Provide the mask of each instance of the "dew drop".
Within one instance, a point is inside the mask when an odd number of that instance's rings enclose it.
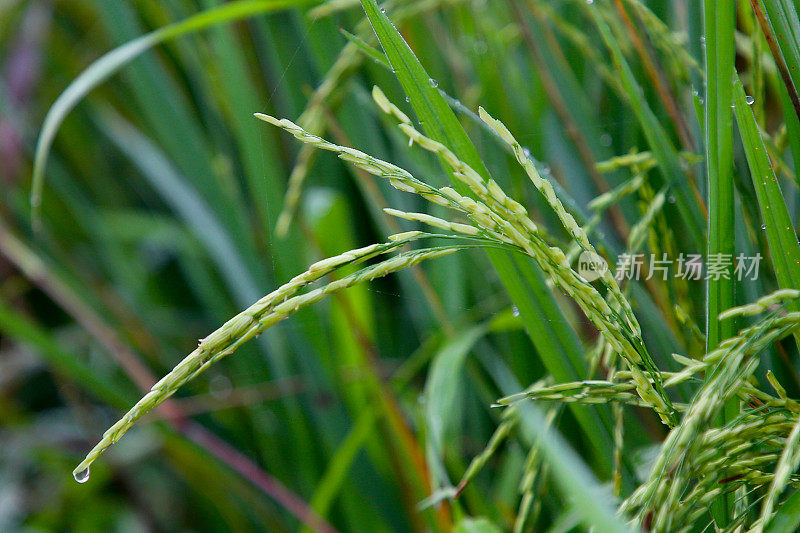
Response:
[[[667,197],[667,199],[669,203],[673,204],[676,203],[676,199],[675,196],[671,195]]]
[[[433,78],[429,78],[429,82],[431,86],[435,88],[438,87],[438,81]]]
[[[526,147],[523,147],[523,153],[526,158],[529,159],[531,158],[531,154],[530,150]]]
[[[520,316],[520,312],[518,308],[516,306],[512,306],[512,312],[513,316],[517,317]]]
[[[612,143],[613,140],[610,134],[606,133],[604,133],[600,135],[599,140],[600,144],[605,147],[610,147]]]
[[[766,224],[762,224],[761,227],[762,230],[766,230]]]
[[[586,0],[586,3],[590,5],[592,5],[594,2],[594,0]]]
[[[380,8],[381,13],[386,14],[386,8]]]
[[[747,95],[745,99],[745,100],[748,105],[752,105],[753,104],[755,100],[753,96],[749,95]]]
[[[704,99],[703,98],[697,90],[694,90],[692,93],[695,98],[696,98],[698,103],[701,105],[704,103]]]
[[[701,44],[705,44],[706,40],[705,36],[701,36],[700,39]]]
[[[74,472],[73,471],[73,476],[75,480],[79,483],[85,483],[89,480],[90,476],[90,468],[88,467],[83,470]]]
[[[408,96],[406,96],[405,99],[406,102],[410,103],[410,97]]]

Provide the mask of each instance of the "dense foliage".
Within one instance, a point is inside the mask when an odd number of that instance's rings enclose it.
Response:
[[[800,160],[800,18],[793,0],[649,0],[389,0],[380,6],[373,0],[136,0],[0,1],[0,379],[0,530],[41,529],[411,531],[795,531],[800,523],[800,493],[795,493],[800,452],[800,245],[795,228],[800,210],[796,161]]]

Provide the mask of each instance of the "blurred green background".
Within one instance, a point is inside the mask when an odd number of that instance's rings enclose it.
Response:
[[[307,525],[344,531],[450,531],[455,523],[489,529],[488,522],[462,522],[464,516],[485,517],[503,530],[512,527],[518,510],[531,435],[521,432],[502,444],[457,502],[420,508],[420,501],[456,485],[470,461],[484,449],[504,412],[489,405],[544,376],[546,368],[486,255],[472,250],[349,291],[292,316],[192,382],[167,407],[149,415],[93,466],[91,480],[78,485],[69,473],[107,427],[153,383],[223,322],[318,259],[375,242],[415,225],[388,218],[380,209],[428,210],[424,203],[324,153],[309,155],[291,137],[253,118],[254,111],[297,120],[314,103],[305,119],[328,138],[401,165],[436,186],[448,181],[435,159],[414,150],[377,110],[368,92],[377,84],[408,113],[411,109],[391,71],[369,56],[369,46],[379,46],[358,2],[277,2],[262,13],[171,39],[142,54],[89,94],[62,123],[48,162],[40,232],[33,234],[29,199],[34,149],[46,112],[69,83],[104,53],[151,31],[225,3],[218,0],[0,0],[0,493],[0,531],[295,530]],[[439,88],[459,101],[453,106],[497,181],[546,228],[553,217],[520,169],[466,111],[482,105],[509,127],[585,215],[587,201],[630,178],[627,167],[600,173],[595,163],[649,145],[644,127],[627,102],[614,66],[583,1],[394,0],[386,9]],[[643,11],[604,2],[603,11],[670,142],[679,150],[696,151],[701,137],[692,90],[701,90],[698,1],[645,1],[654,19],[642,24]],[[671,352],[687,353],[703,345],[692,328],[703,321],[701,284],[651,287],[642,282],[631,289],[651,352],[668,368]],[[767,128],[779,117],[777,72],[761,67],[752,14],[741,12],[738,63],[748,86],[758,81],[757,116]],[[653,186],[615,207],[599,228],[609,250],[619,250],[662,178],[652,169]],[[699,229],[681,215],[672,195],[656,227],[669,237],[650,248],[677,253],[703,250],[690,236]],[[587,350],[597,333],[575,306],[550,293],[541,295],[568,323],[540,322],[540,336],[571,323],[574,346]],[[541,532],[558,516],[565,532],[576,524],[546,476],[535,483],[538,518],[527,529]],[[602,479],[609,480],[611,457],[594,457],[572,410],[562,410],[556,420],[560,431]],[[751,184],[740,179],[742,221],[737,234],[744,249],[764,243],[745,227],[758,227]],[[665,434],[652,413],[634,411],[628,439],[642,450]],[[308,165],[295,209],[284,197],[298,158]],[[784,352],[777,350],[766,361],[796,393]],[[739,290],[743,302],[775,285],[767,275]],[[705,191],[702,167],[688,157],[698,191]],[[287,205],[292,216],[286,233],[274,229]],[[797,213],[797,187],[785,193],[793,216]],[[679,323],[669,302],[680,302],[688,315]],[[655,78],[640,53],[643,46],[657,66]],[[610,407],[589,411],[609,417]]]

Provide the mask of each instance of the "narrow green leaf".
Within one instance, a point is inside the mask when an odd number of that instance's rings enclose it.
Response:
[[[428,461],[437,484],[449,486],[450,482],[445,471],[444,448],[446,438],[453,434],[458,417],[459,384],[463,383],[463,367],[467,356],[475,343],[485,332],[485,326],[476,326],[464,332],[456,334],[434,357],[428,376],[425,389],[426,404],[425,409],[428,432],[428,442],[427,451]],[[440,487],[434,486],[434,490]]]
[[[765,533],[795,533],[800,527],[800,490],[796,490],[778,509],[775,515],[765,529]]]
[[[165,41],[215,25],[233,21],[259,14],[308,3],[311,0],[244,0],[230,3],[197,14],[185,20],[171,24],[135,39],[105,54],[94,62],[75,78],[49,109],[44,121],[36,148],[31,195],[34,225],[39,223],[41,196],[43,191],[46,162],[56,134],[62,122],[69,113],[85,96],[131,61],[153,47]]]
[[[391,66],[385,55],[380,51],[365,41],[360,37],[340,28],[340,32],[351,42],[356,46],[368,57],[372,59],[379,64],[391,70]]]
[[[735,324],[733,320],[719,321],[719,313],[735,305],[733,269],[732,263],[735,239],[734,208],[732,109],[732,79],[734,75],[734,58],[735,2],[731,0],[704,0],[704,15],[706,51],[705,143],[707,160],[709,219],[707,241],[707,261],[712,261],[714,257],[731,257],[726,275],[708,278],[707,285],[706,320],[707,351],[715,349],[722,340],[734,336]],[[733,515],[733,495],[724,495],[716,499],[711,508],[718,526],[724,527]],[[728,401],[718,422],[722,424],[735,417],[738,410],[738,401]]]
[[[780,288],[800,289],[800,249],[794,227],[778,182],[762,139],[752,110],[748,104],[741,81],[737,79],[734,85],[734,96],[735,112],[740,133],[745,151],[763,222],[762,228],[766,231],[768,245],[777,280]],[[787,305],[793,310],[799,310],[800,306],[796,301]],[[800,346],[800,332],[794,332],[795,338]]]

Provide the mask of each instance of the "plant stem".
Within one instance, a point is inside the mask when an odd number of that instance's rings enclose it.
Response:
[[[708,208],[707,265],[716,258],[731,258],[725,262],[726,271],[719,277],[709,277],[707,284],[706,322],[707,352],[714,350],[722,340],[734,335],[734,321],[717,319],[720,313],[734,305],[733,259],[734,245],[734,208],[732,116],[732,82],[734,71],[734,50],[735,4],[733,0],[705,0],[704,6],[706,79],[705,120],[708,190]],[[720,495],[712,506],[712,513],[719,527],[724,527],[732,515],[733,495]],[[727,401],[716,423],[723,425],[734,417],[738,410],[737,399]],[[713,371],[706,379],[713,379]]]

